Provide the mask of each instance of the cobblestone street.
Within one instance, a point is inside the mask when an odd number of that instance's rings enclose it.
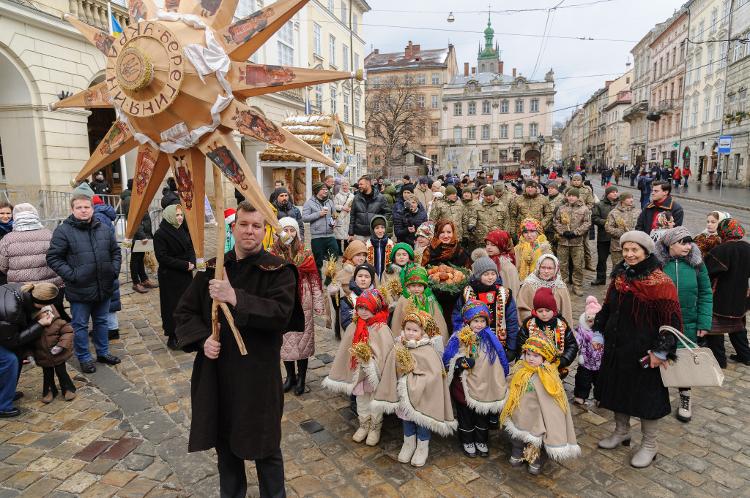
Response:
[[[492,433],[490,459],[468,459],[461,454],[455,437],[433,437],[427,465],[420,469],[398,463],[396,457],[402,443],[401,425],[394,416],[386,417],[381,445],[373,448],[350,441],[355,426],[348,399],[320,388],[337,345],[330,330],[317,326],[316,356],[310,360],[309,392],[300,397],[286,395],[282,431],[289,496],[515,496],[685,496],[726,497],[748,496],[750,481],[750,400],[750,368],[730,362],[723,389],[695,389],[693,421],[684,425],[671,416],[664,418],[660,427],[658,457],[653,466],[640,471],[629,466],[629,447],[606,451],[596,449],[596,442],[613,428],[612,414],[604,409],[571,407],[583,457],[562,465],[547,463],[542,476],[530,477],[525,470],[512,469],[507,461],[510,445],[505,433]],[[19,386],[25,395],[17,404],[23,411],[19,418],[0,420],[0,496],[66,497],[219,496],[214,452],[187,454],[187,436],[190,415],[189,380],[194,355],[167,350],[160,326],[157,290],[145,295],[130,293],[123,296],[123,310],[120,314],[121,339],[112,342],[112,351],[124,360],[116,367],[99,366],[96,374],[82,375],[69,364],[78,388],[78,398],[69,404],[59,398],[48,405],[41,403],[42,369],[25,366]],[[584,292],[603,298],[604,287],[589,287],[593,274],[588,272]],[[574,299],[574,316],[581,314],[584,298]],[[687,205],[691,212],[708,210],[706,204]],[[247,465],[250,483],[257,482],[251,462]],[[633,430],[635,447],[641,439],[637,424]],[[571,397],[573,374],[565,380]],[[690,225],[702,225],[694,214]],[[251,496],[259,492],[251,485]]]

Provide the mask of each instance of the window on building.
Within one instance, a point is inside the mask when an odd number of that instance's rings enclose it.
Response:
[[[333,66],[336,66],[336,40],[334,36],[333,35],[329,35],[329,64]]]
[[[490,101],[486,100],[485,99],[482,103],[482,114],[490,114],[491,112],[491,105]]]
[[[350,94],[346,92],[343,92],[343,121],[347,123],[351,122],[350,121],[349,119],[350,115]]]
[[[353,14],[352,17],[352,30],[356,35],[358,32],[358,18],[357,14]]]
[[[430,133],[432,137],[437,137],[439,134],[439,122],[435,121],[432,121],[430,127]]]
[[[314,88],[314,93],[315,105],[317,109],[317,111],[322,113],[323,89],[322,85],[316,85]]]
[[[709,31],[712,34],[716,32],[718,28],[718,10],[717,8],[713,8],[711,12],[711,23]]]
[[[467,115],[476,115],[476,102],[472,101],[468,103],[468,108]]]
[[[720,67],[725,67],[727,63],[728,51],[728,42],[725,41],[720,44],[720,52],[719,56],[720,62]]]
[[[505,149],[501,149],[499,152],[499,159],[502,163],[502,161],[507,161],[508,157],[508,151]]]
[[[704,40],[705,26],[705,21],[701,20],[698,27],[698,32],[697,41],[701,42]]]
[[[680,44],[680,62],[684,61],[685,55],[686,41],[685,43],[684,39]]]
[[[695,68],[695,76],[694,80],[696,84],[698,84],[701,78],[702,66],[702,51],[701,53],[700,51],[696,53]]]
[[[461,141],[462,137],[462,128],[459,126],[455,126],[453,130],[453,135],[454,141]]]
[[[740,41],[736,41],[734,44],[734,50],[732,62],[736,62],[742,57],[742,53],[744,49],[743,45]]]
[[[722,96],[721,94],[717,92],[715,96],[714,103],[714,120],[718,120],[722,118],[721,113],[722,115]]]
[[[523,113],[524,111],[524,101],[521,99],[517,99],[515,102],[515,112],[518,113]]]
[[[417,85],[424,86],[426,83],[426,75],[422,73],[418,74],[417,73],[416,80]]]
[[[672,54],[672,64],[673,66],[677,64],[677,48],[675,47],[673,47]]]
[[[691,126],[694,127],[697,125],[698,111],[699,104],[697,98],[694,98],[692,104],[691,122]]]
[[[423,122],[421,122],[417,124],[417,136],[421,138],[423,138],[425,135],[425,123]]]
[[[731,0],[725,0],[723,1],[722,10],[722,23],[726,21],[728,19],[731,2]]]
[[[489,150],[487,149],[482,149],[481,154],[481,161],[484,163],[488,163],[489,161]]]
[[[463,112],[462,111],[462,103],[458,102],[454,103],[454,116],[462,116]]]
[[[509,111],[509,101],[506,99],[501,101],[500,110],[501,113],[508,113]]]
[[[486,124],[482,125],[481,132],[481,136],[482,140],[489,140],[490,138],[490,125]]]
[[[288,21],[278,32],[277,40],[278,52],[278,61],[280,65],[294,66],[294,30],[292,21]]]
[[[519,123],[514,125],[514,138],[522,138],[523,136],[523,124]]]
[[[376,155],[373,157],[373,161],[375,165],[380,165],[381,163],[381,159],[380,155]]]
[[[421,109],[424,109],[425,107],[425,97],[423,94],[419,94],[417,97],[417,107]]]
[[[349,71],[350,69],[350,57],[349,46],[342,44],[342,49],[343,47],[342,54],[343,58],[342,63],[342,67],[344,71]]]
[[[438,155],[436,154],[431,154],[430,158],[433,165],[437,165],[438,157]]]
[[[340,19],[345,23],[348,24],[349,18],[348,8],[347,4],[345,0],[340,1],[341,11],[341,15]]]
[[[334,85],[330,85],[330,91],[329,89],[330,97],[330,110],[331,114],[336,114],[337,112],[337,87]]]
[[[530,107],[530,112],[534,113],[539,112],[539,99],[532,99],[531,102]]]
[[[654,62],[653,67],[653,79],[656,79],[658,75],[657,76],[658,63],[656,62]]]
[[[321,35],[321,26],[316,23],[313,24],[314,40],[314,47],[313,45],[314,55],[322,56]]]
[[[711,121],[711,112],[710,114],[711,106],[711,99],[710,95],[707,95],[704,99],[704,109],[703,122],[706,123],[710,121]]]
[[[686,65],[685,78],[685,86],[688,87],[692,84],[692,78],[693,72],[692,68],[693,64],[692,58],[689,58]]]
[[[476,127],[472,125],[467,127],[467,139],[472,140],[476,139]]]
[[[411,85],[414,83],[414,79],[413,75],[409,74],[408,74],[404,76],[404,81],[406,85]]]
[[[440,85],[440,73],[432,73],[431,77],[431,81],[432,85]]]
[[[334,13],[334,0],[328,0],[327,5],[328,10],[332,13]]]
[[[355,98],[354,103],[354,125],[359,126],[361,125],[361,115],[360,111],[361,105],[361,100],[357,98]]]
[[[529,137],[534,138],[538,136],[538,124],[536,123],[530,123],[529,126]]]
[[[499,135],[501,139],[507,139],[508,137],[508,126],[507,124],[503,124],[501,125],[500,126],[500,131]]]
[[[439,97],[436,95],[432,95],[431,98],[431,108],[434,109],[438,109],[439,107]]]

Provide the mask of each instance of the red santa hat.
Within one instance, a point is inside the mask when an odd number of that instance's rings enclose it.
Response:
[[[234,223],[236,215],[236,210],[232,208],[229,208],[224,210],[224,215],[225,223],[230,224]]]

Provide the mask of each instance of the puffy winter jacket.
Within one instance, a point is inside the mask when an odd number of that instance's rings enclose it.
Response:
[[[335,225],[333,215],[335,212],[335,207],[332,200],[327,197],[323,202],[314,195],[304,203],[301,218],[302,222],[310,224],[310,239],[329,237],[333,237],[334,233],[333,229]],[[328,208],[328,214],[322,217],[320,213],[324,208]]]
[[[50,282],[61,288],[63,281],[47,264],[46,256],[52,237],[52,233],[47,227],[35,230],[21,231],[14,231],[6,235],[0,242],[0,272],[7,274],[8,282],[12,283],[41,282]]]
[[[377,193],[373,190],[372,194],[368,195],[361,192],[355,195],[351,208],[350,214],[349,235],[354,235],[368,237],[370,236],[370,222],[375,215],[381,215],[388,218],[392,215],[389,210],[387,201],[383,195]]]
[[[404,242],[413,246],[416,240],[416,230],[423,222],[427,221],[427,213],[424,206],[420,203],[417,204],[417,212],[412,211],[403,204],[403,199],[394,205],[393,212],[393,218],[394,232],[399,242]],[[409,232],[408,227],[415,227],[415,232]]]
[[[65,282],[67,299],[72,302],[96,302],[111,298],[114,291],[114,280],[120,272],[121,256],[120,249],[116,241],[114,232],[107,226],[95,219],[89,222],[78,220],[72,215],[55,229],[47,255],[47,263]]]
[[[35,310],[29,293],[20,292],[22,284],[13,283],[0,286],[0,346],[13,350],[38,339],[44,331],[44,327],[32,319],[31,315]]]

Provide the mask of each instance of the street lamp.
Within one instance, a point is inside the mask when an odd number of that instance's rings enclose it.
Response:
[[[537,171],[537,175],[541,175],[542,170],[543,158],[543,148],[545,141],[544,137],[545,136],[541,135],[538,137],[538,141],[540,152],[540,156],[539,163]]]
[[[452,11],[449,14],[448,18],[447,16],[447,22],[449,23],[453,23],[455,20],[455,18]]]

